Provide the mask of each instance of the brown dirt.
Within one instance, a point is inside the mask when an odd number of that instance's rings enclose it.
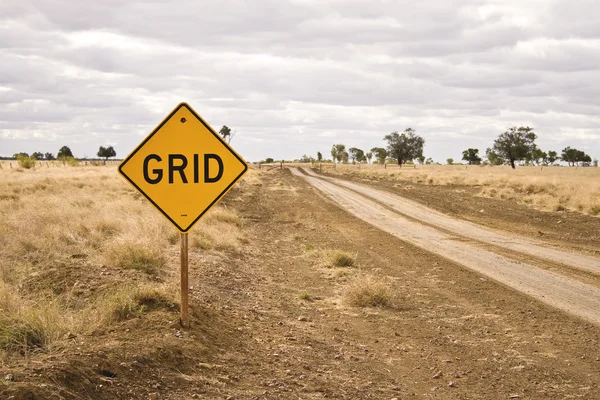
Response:
[[[482,197],[478,195],[483,187],[475,185],[426,185],[400,180],[391,181],[384,179],[375,180],[345,175],[343,179],[369,185],[380,189],[384,189],[428,206],[441,212],[489,227],[548,240],[553,240],[562,245],[569,244],[592,251],[597,251],[600,246],[600,218],[575,212],[566,211],[554,212],[537,210],[531,207],[518,203],[514,200],[504,200]],[[323,175],[338,178],[342,177],[324,172]]]
[[[0,386],[0,398],[31,399],[189,399],[314,399],[323,398],[356,399],[430,398],[447,399],[516,398],[527,399],[600,398],[598,345],[600,329],[487,279],[456,264],[401,241],[346,213],[325,199],[303,180],[282,169],[264,173],[264,182],[249,195],[241,196],[234,190],[225,200],[241,214],[249,241],[240,252],[194,252],[190,254],[192,327],[184,332],[178,328],[176,311],[161,308],[87,336],[68,339],[51,351],[5,362],[0,369],[3,375],[14,375]],[[341,298],[351,278],[360,273],[390,280],[395,295],[393,308],[353,308],[345,305]],[[358,266],[341,270],[323,267],[319,255],[321,249],[342,249],[357,255]],[[173,253],[166,281],[178,277],[177,254]],[[517,221],[502,222],[499,216],[488,223],[516,226]],[[303,290],[313,296],[313,301],[298,299]],[[585,244],[582,238],[573,242]]]

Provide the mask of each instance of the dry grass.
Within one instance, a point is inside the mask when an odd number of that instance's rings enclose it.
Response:
[[[2,314],[0,317],[0,349],[9,352],[15,352],[24,355],[45,347],[49,339],[38,316],[26,318],[19,318],[9,315]]]
[[[385,280],[371,276],[366,276],[362,275],[354,278],[348,285],[344,294],[344,300],[346,304],[356,307],[391,307],[393,304],[393,294],[390,283]]]
[[[164,285],[149,284],[145,284],[139,287],[127,286],[122,287],[104,297],[97,305],[99,320],[106,324],[117,322],[137,316],[145,311],[155,310],[161,308],[174,311],[179,307],[173,295],[178,292]]]
[[[251,166],[240,182],[239,187],[243,189],[245,185],[246,186],[262,186],[262,181],[261,176],[264,172],[264,170],[259,170]]]
[[[111,264],[117,268],[130,269],[134,269],[142,271],[148,274],[156,274],[166,263],[166,258],[162,253],[159,248],[149,246],[148,244],[142,244],[126,242],[122,243],[115,243],[109,247],[107,257]]]
[[[137,316],[144,312],[162,309],[169,311],[177,311],[178,305],[174,297],[177,292],[172,283],[170,288],[167,284],[146,283],[136,286],[129,283],[124,283],[113,290],[97,297],[91,303],[80,306],[81,302],[67,294],[48,299],[18,296],[13,288],[8,285],[0,283],[0,350],[7,353],[24,355],[46,350],[51,344],[69,334],[88,334],[96,329]]]
[[[309,302],[314,301],[314,297],[311,295],[306,291],[301,291],[298,295],[298,299]]]
[[[233,224],[239,227],[241,226],[241,219],[236,213],[225,207],[217,207],[210,210],[202,221],[206,224],[210,225],[210,223],[215,221],[222,222],[229,224]]]
[[[174,313],[178,307],[173,296],[178,294],[177,282],[155,283],[178,275],[166,272],[178,267],[178,260],[169,260],[168,254],[177,254],[179,232],[145,200],[138,195],[117,173],[115,164],[101,166],[40,163],[28,170],[17,167],[16,162],[3,162],[0,171],[0,356],[25,354],[50,348],[68,333],[79,335],[158,308]],[[191,237],[205,237],[212,251],[240,249],[245,239],[241,231],[243,222],[232,209],[218,205],[209,212],[191,233]],[[256,175],[250,174],[252,186],[261,180]],[[85,291],[86,285],[95,289]],[[102,270],[111,272],[101,276]]]
[[[0,282],[0,349],[10,353],[17,353],[24,355],[41,350],[66,333],[74,329],[82,331],[87,327],[92,319],[88,311],[82,312],[79,318],[74,318],[73,311],[69,306],[67,296],[58,296],[52,299],[32,298],[26,298],[19,295],[11,285]]]
[[[502,166],[429,165],[405,166],[401,168],[397,166],[389,166],[385,169],[378,165],[338,165],[336,169],[330,168],[326,171],[333,174],[358,176],[370,180],[384,179],[408,182],[426,185],[436,185],[475,186],[480,188],[480,196],[516,201],[544,211],[570,210],[591,215],[600,215],[600,168],[588,167],[518,167],[514,171],[510,167]]]
[[[206,220],[201,221],[195,228],[190,235],[190,244],[194,249],[225,251],[223,250],[234,251],[239,251],[242,245],[246,240],[240,229],[239,217],[228,222],[220,220],[217,218],[211,219],[210,214],[214,211],[219,212],[216,210],[211,210],[207,215]]]
[[[324,266],[332,268],[335,267],[351,267],[356,265],[356,256],[348,252],[341,250],[324,250],[322,253],[322,257]]]

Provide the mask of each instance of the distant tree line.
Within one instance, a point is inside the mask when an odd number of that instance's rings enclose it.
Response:
[[[55,157],[53,153],[45,152],[47,153],[35,152],[31,154],[24,152],[17,153],[7,159],[22,159],[26,158],[34,160],[32,161],[45,160],[50,161],[55,160],[64,161],[71,158],[75,160],[75,158],[71,150],[68,146],[62,146]],[[103,158],[105,164],[108,159],[117,155],[115,149],[111,146],[103,147],[105,146],[100,146],[96,156],[99,158]],[[230,143],[237,132],[225,125],[223,125],[219,132],[225,142]]]
[[[528,165],[552,165],[561,160],[571,166],[581,165],[588,166],[592,164],[592,158],[583,151],[569,147],[564,148],[559,156],[556,151],[542,151],[536,144],[537,135],[531,127],[520,127],[512,126],[498,136],[491,147],[486,148],[484,161],[477,148],[468,148],[462,152],[462,160],[471,165],[487,164],[492,165],[509,165],[514,169],[519,162]],[[434,164],[433,160],[423,155],[425,140],[411,128],[407,128],[401,133],[396,131],[384,136],[383,140],[387,142],[387,147],[373,147],[368,152],[356,147],[347,148],[345,144],[340,143],[332,145],[331,152],[331,161],[335,163],[368,163],[375,162],[380,164],[391,163],[396,163],[400,166],[406,163]],[[299,161],[303,162],[314,162],[315,158],[304,155]],[[455,162],[451,157],[445,161],[450,165]],[[322,161],[322,154],[317,152],[317,161]],[[594,166],[598,166],[598,160],[593,160]]]
[[[510,127],[496,139],[492,147],[486,149],[486,156],[489,164],[494,165],[499,165],[508,164],[514,169],[517,162],[523,162],[528,165],[553,165],[560,160],[567,162],[569,166],[582,165],[590,166],[593,160],[589,155],[582,151],[569,147],[563,148],[560,157],[556,151],[550,151],[546,152],[537,147],[535,142],[537,136],[530,127]],[[463,159],[470,164],[477,164],[482,161],[473,156],[473,152],[477,155],[478,149],[467,149],[463,154]]]
[[[425,140],[420,136],[416,135],[415,131],[411,128],[407,128],[403,133],[393,132],[383,138],[387,143],[387,147],[372,147],[368,152],[356,147],[351,147],[347,150],[345,144],[334,144],[331,149],[331,154],[333,162],[342,163],[359,163],[364,162],[371,163],[371,160],[380,164],[388,162],[395,162],[400,166],[408,162],[412,162],[417,159],[424,163],[423,150]]]
[[[12,158],[28,165],[35,165],[35,161],[51,161],[56,160],[65,162],[69,162],[76,160],[71,150],[68,146],[62,146],[57,153],[55,157],[53,153],[48,152],[44,153],[40,152],[33,152],[31,155],[25,152],[15,153]],[[104,162],[112,157],[116,157],[116,152],[112,146],[104,147],[100,145],[97,155],[100,158],[104,158]]]
[[[46,160],[50,161],[55,160],[63,160],[67,158],[75,158],[71,150],[68,146],[62,146],[55,157],[52,153],[35,152],[30,155],[24,152],[17,153],[12,156],[12,159],[22,158],[26,157],[35,160]],[[110,157],[116,157],[116,152],[112,146],[104,147],[100,146],[96,156],[99,158],[103,158],[105,163]],[[227,143],[230,143],[237,132],[224,124],[218,132]]]

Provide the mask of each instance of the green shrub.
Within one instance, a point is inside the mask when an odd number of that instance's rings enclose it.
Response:
[[[71,156],[62,156],[57,159],[63,163],[63,165],[75,166],[79,165],[79,161],[75,158]]]
[[[21,155],[17,156],[17,161],[19,166],[26,169],[30,169],[34,167],[36,164],[36,160],[37,159],[26,156]]]

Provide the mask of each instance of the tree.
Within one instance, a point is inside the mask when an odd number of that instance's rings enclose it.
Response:
[[[479,158],[478,152],[479,154],[479,149],[471,148],[469,148],[461,153],[463,154],[462,160],[467,161],[469,165],[479,165],[482,160],[480,156]]]
[[[454,161],[453,158],[448,158],[446,161],[448,165],[452,165]]]
[[[300,160],[301,163],[312,163],[314,162],[314,158],[311,156],[303,155]]]
[[[561,153],[561,159],[566,162],[571,166],[575,164],[577,156],[577,151],[579,150],[573,149],[569,146],[569,147],[564,148]]]
[[[388,155],[396,160],[400,166],[405,162],[414,160],[414,159],[423,155],[424,139],[416,134],[412,128],[407,128],[402,134],[398,134],[398,132],[394,132],[384,137],[384,140],[388,141],[387,151],[388,149]]]
[[[232,132],[230,128],[225,125],[223,125],[219,132],[219,133],[227,143],[230,143],[233,138],[235,134],[235,131]]]
[[[36,160],[42,160],[44,158],[44,154],[40,152],[35,152],[31,155],[31,159],[32,158]]]
[[[421,165],[425,163],[425,157],[422,155],[416,158],[419,164],[421,164]]]
[[[558,157],[557,156],[557,152],[553,151],[548,151],[547,156],[545,161],[551,165],[556,161],[560,158]]]
[[[349,157],[349,153],[346,151],[342,151],[341,154],[341,160],[344,164],[347,163],[348,163]]]
[[[486,156],[488,160],[491,165],[500,165],[504,164],[505,161],[503,157],[498,154],[490,148],[486,148]]]
[[[591,163],[592,161],[591,157],[584,152],[570,147],[566,147],[566,148],[562,150],[561,157],[562,160],[568,162],[569,166],[574,166],[580,162]]]
[[[44,158],[47,160],[54,160],[55,158],[53,154],[49,152],[48,152],[44,154]]]
[[[270,163],[274,163],[274,159],[272,158],[266,158],[265,163],[270,164]]]
[[[331,153],[334,163],[335,163],[336,159],[338,163],[343,160],[342,159],[343,154],[345,151],[345,145],[341,144],[335,144],[332,146]]]
[[[538,165],[539,166],[547,157],[547,153],[536,147],[532,150],[532,151],[525,159],[527,163],[530,163],[534,165]]]
[[[57,154],[57,158],[59,158],[74,157],[72,152],[70,148],[68,146],[64,146],[62,147],[61,147]]]
[[[379,164],[384,164],[387,157],[387,150],[384,148],[375,147],[371,149],[371,151],[375,156],[375,157]]]
[[[547,157],[548,157],[547,153],[543,151],[540,149],[536,149],[533,153],[533,158],[535,162],[539,165],[543,163],[546,165],[547,165]]]
[[[360,150],[357,156],[357,160],[360,162],[366,162],[366,157],[364,151]]]
[[[531,157],[531,155],[536,148],[535,141],[537,139],[537,135],[533,132],[533,128],[527,127],[518,127],[510,127],[495,140],[493,147],[494,152],[503,158],[508,160],[512,168],[515,169],[515,162]]]
[[[105,159],[103,164],[105,164],[108,158],[111,157],[115,157],[116,153],[113,147],[111,146],[110,146],[106,148],[102,146],[100,146],[98,152],[97,151],[97,156]]]
[[[365,157],[368,163],[370,163],[373,155],[374,154],[370,151],[365,154]]]
[[[29,154],[25,152],[21,152],[19,153],[15,153],[13,156],[13,158],[17,159],[20,158],[29,158]]]
[[[321,152],[317,152],[317,159],[320,163],[322,161],[323,157],[322,158],[322,154]]]
[[[349,149],[349,155],[352,160],[353,164],[356,161],[360,162],[363,160],[364,156],[364,151],[360,149],[354,147]]]

